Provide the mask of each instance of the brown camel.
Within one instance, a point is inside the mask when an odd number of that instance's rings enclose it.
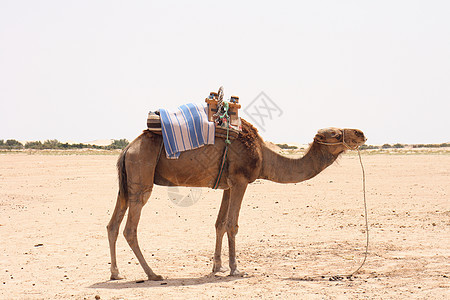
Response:
[[[306,154],[298,159],[285,157],[269,149],[251,124],[242,119],[243,130],[230,145],[219,187],[224,190],[221,204],[216,223],[216,241],[213,272],[225,271],[222,267],[221,254],[222,240],[226,231],[228,239],[230,275],[235,276],[241,275],[237,268],[235,244],[235,237],[238,231],[238,218],[242,200],[248,184],[258,179],[265,179],[280,183],[297,183],[312,178],[334,162],[344,150],[356,148],[364,143],[366,139],[362,131],[355,129],[345,129],[331,128],[319,130]],[[121,279],[116,262],[116,242],[120,224],[128,208],[128,216],[124,232],[124,236],[150,280],[162,280],[161,276],[155,274],[144,258],[138,244],[137,228],[142,208],[150,197],[154,184],[166,186],[213,187],[217,177],[225,146],[224,139],[216,138],[215,144],[184,152],[175,160],[166,158],[161,136],[146,130],[122,151],[117,163],[119,175],[119,191],[114,212],[107,227],[111,258],[111,279]]]

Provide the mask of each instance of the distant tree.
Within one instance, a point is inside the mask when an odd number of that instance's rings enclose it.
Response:
[[[395,148],[404,148],[404,145],[400,144],[401,143],[397,143],[392,146]]]
[[[3,145],[4,147],[4,140],[2,140],[4,139],[0,140],[0,149]]]
[[[361,147],[360,145],[360,150],[376,149],[380,148],[378,146],[370,145],[362,145]]]
[[[43,144],[43,149],[59,149],[61,144],[58,140],[54,139],[55,140],[46,140]]]
[[[87,145],[81,144],[83,143],[79,143],[77,144],[72,144],[71,143],[70,148],[80,149],[87,148]]]
[[[43,145],[42,142],[38,141],[30,141],[32,142],[28,142],[25,144],[25,148],[28,149],[43,149]]]
[[[389,144],[385,144],[381,146],[383,147],[381,148],[386,149],[391,148],[393,147]]]
[[[60,149],[68,149],[72,146],[66,142],[67,143],[60,143],[59,146]]]
[[[295,149],[299,148],[296,146],[291,145],[293,146],[291,146],[287,144],[275,144],[282,149]]]
[[[19,142],[18,141],[13,139],[10,139],[6,141],[6,145],[10,148],[8,149],[22,149],[23,147],[23,145]]]
[[[126,147],[129,143],[128,140],[124,139],[119,139],[121,140],[114,140],[110,145],[105,148],[107,149],[122,149]]]

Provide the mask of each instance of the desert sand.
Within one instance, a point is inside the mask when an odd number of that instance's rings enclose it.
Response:
[[[249,186],[241,209],[237,247],[239,269],[248,273],[243,277],[228,277],[226,273],[211,275],[215,235],[214,225],[221,198],[221,191],[202,189],[198,201],[189,207],[180,206],[170,200],[168,188],[157,186],[143,212],[138,231],[139,241],[145,257],[155,272],[165,277],[163,282],[141,281],[147,278],[123,236],[119,235],[117,247],[119,268],[125,280],[109,281],[109,252],[106,229],[116,199],[117,181],[115,166],[117,155],[45,155],[39,152],[31,155],[26,153],[0,153],[0,299],[94,299],[98,296],[102,299],[217,299],[246,298],[325,299],[444,299],[450,296],[450,154],[363,154],[366,175],[370,243],[367,261],[356,278],[335,280],[334,276],[352,273],[363,259],[365,243],[361,170],[357,154],[349,153],[316,177],[306,182],[285,185],[259,180]],[[223,260],[227,265],[227,243],[224,239]],[[189,193],[186,188],[179,193]]]

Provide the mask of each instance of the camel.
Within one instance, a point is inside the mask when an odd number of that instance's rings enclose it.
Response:
[[[222,267],[221,252],[223,235],[228,234],[230,276],[239,276],[243,274],[237,269],[235,240],[238,229],[238,219],[242,201],[248,184],[260,178],[280,183],[296,183],[310,179],[332,164],[340,155],[349,149],[355,149],[365,143],[366,139],[362,131],[355,129],[346,129],[330,128],[319,130],[305,155],[300,158],[290,158],[279,154],[269,148],[253,126],[248,122],[242,119],[242,133],[229,145],[224,168],[218,187],[223,190],[222,200],[215,225],[216,231],[216,239],[212,273],[227,271]],[[217,137],[214,144],[183,152],[177,160],[166,158],[162,136],[147,130],[129,144],[120,155],[117,164],[119,176],[119,189],[116,205],[110,221],[107,227],[111,259],[111,280],[124,278],[119,274],[116,258],[116,244],[120,224],[127,210],[128,215],[124,231],[124,236],[146,274],[149,280],[162,280],[163,277],[154,273],[147,263],[139,247],[137,236],[137,229],[142,209],[150,197],[154,185],[168,186],[211,187],[215,184],[221,163],[225,146],[225,140]]]

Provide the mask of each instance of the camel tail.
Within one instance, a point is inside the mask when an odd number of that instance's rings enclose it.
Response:
[[[126,154],[130,145],[130,144],[124,148],[121,153],[118,159],[117,164],[118,173],[119,185],[119,195],[125,198],[125,200],[128,200],[128,193],[127,176],[125,164],[125,160]]]

